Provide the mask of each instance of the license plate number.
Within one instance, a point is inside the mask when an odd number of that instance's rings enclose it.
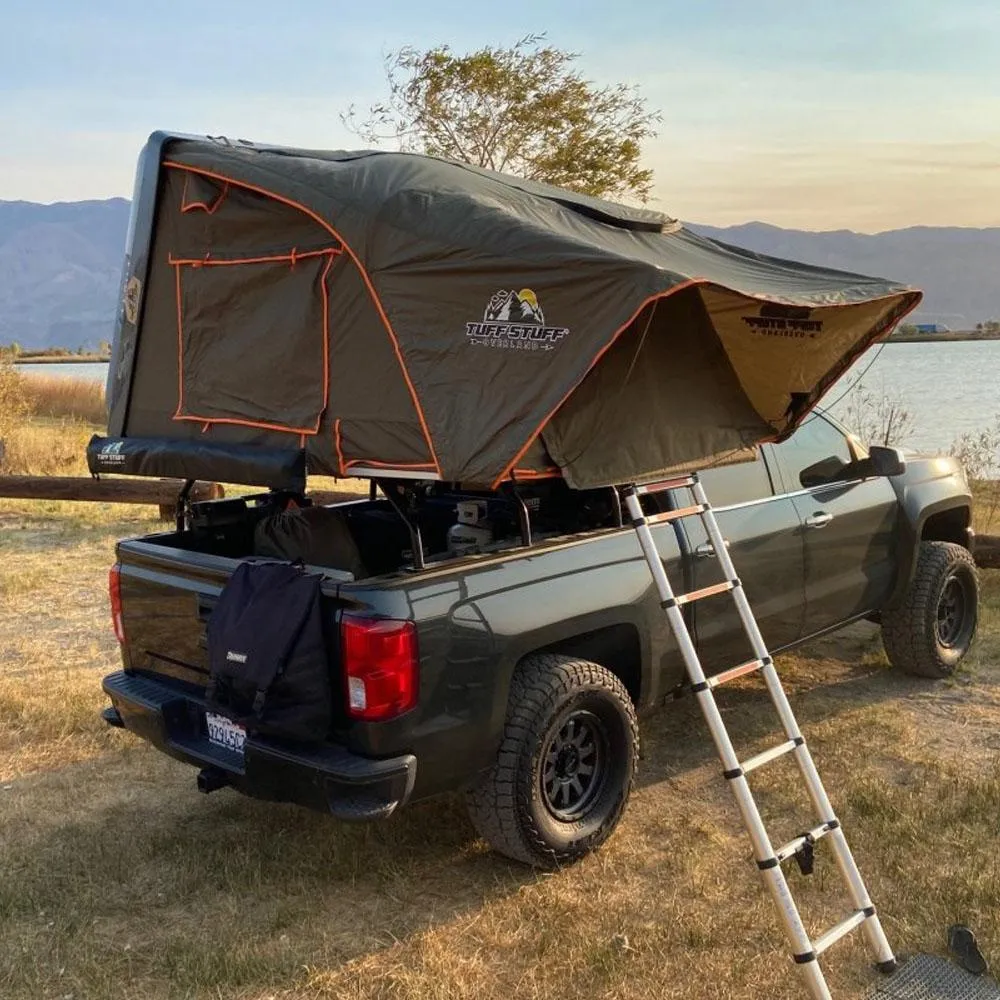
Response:
[[[206,723],[210,742],[226,749],[243,754],[246,736],[246,730],[226,717],[211,713],[206,713]]]

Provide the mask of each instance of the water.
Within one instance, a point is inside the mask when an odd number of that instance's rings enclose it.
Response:
[[[857,362],[827,394],[822,404],[843,419],[850,402],[851,393],[842,397],[846,388],[856,385],[877,395],[884,392],[896,397],[913,418],[913,432],[898,444],[908,450],[946,452],[959,435],[987,429],[1000,414],[1000,341],[960,342],[890,343],[870,351]]]
[[[909,449],[936,452],[946,451],[958,435],[985,429],[1000,413],[1000,341],[888,344],[866,353],[827,394],[824,405],[843,418],[852,394],[843,397],[845,389],[856,384],[878,395],[885,392],[898,397],[914,419],[913,433],[900,444]],[[106,382],[107,363],[68,363],[64,364],[27,364],[18,366],[19,371],[29,375],[38,373],[52,377],[82,378]]]
[[[104,384],[107,378],[108,366],[107,362],[79,363],[28,363],[16,365],[18,372],[27,375],[41,375],[49,377],[72,378],[90,381],[98,381]]]

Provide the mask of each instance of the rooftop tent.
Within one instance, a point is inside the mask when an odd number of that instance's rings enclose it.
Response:
[[[696,235],[660,213],[620,206],[459,164],[411,154],[314,152],[157,134],[149,141],[140,170],[109,389],[111,442],[91,450],[92,469],[203,477],[220,461],[234,481],[270,482],[269,464],[252,457],[303,452],[310,472],[339,475],[410,475],[479,484],[557,473],[578,488],[647,479],[661,473],[738,459],[757,443],[787,435],[849,364],[919,302],[920,293],[893,282],[762,257]]]

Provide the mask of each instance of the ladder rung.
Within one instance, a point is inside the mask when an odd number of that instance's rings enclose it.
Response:
[[[864,922],[870,914],[862,910],[856,910],[813,942],[813,952],[818,956],[843,937]]]
[[[693,486],[697,481],[696,477],[690,476],[684,476],[636,486],[635,491],[638,495],[651,494],[681,488],[687,488]]]
[[[676,604],[681,605],[726,592],[734,589],[734,583],[731,581],[726,581],[721,583],[709,586],[686,594],[676,596]]]
[[[745,675],[752,673],[760,669],[764,666],[765,660],[755,659],[706,678],[706,683],[711,689]]]
[[[783,862],[798,853],[805,844],[809,838],[814,844],[839,825],[835,820],[833,826],[829,823],[823,823],[809,831],[808,834],[801,835],[795,838],[775,851],[775,856],[779,862]]]
[[[646,520],[648,524],[653,524],[671,521],[703,513],[708,509],[707,505],[697,504],[675,510],[667,511],[648,516]]]
[[[794,750],[803,741],[789,740],[750,758],[739,764],[744,774],[752,771]]]

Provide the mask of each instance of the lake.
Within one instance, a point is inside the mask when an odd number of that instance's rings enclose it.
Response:
[[[23,363],[16,366],[18,372],[27,375],[34,375],[38,374],[49,377],[72,378],[105,383],[107,378],[108,366],[106,362],[77,363],[72,362],[65,363]]]
[[[891,343],[875,348],[860,359],[827,395],[824,404],[836,415],[843,415],[850,400],[843,393],[857,382],[871,392],[897,394],[914,419],[914,433],[902,444],[912,450],[945,451],[959,434],[984,429],[1000,414],[1000,341],[933,343]],[[18,366],[18,370],[29,375],[38,373],[52,377],[84,378],[104,382],[107,374],[107,363],[68,363],[64,364],[27,364]]]
[[[835,416],[843,416],[850,399],[842,394],[857,384],[876,394],[888,393],[899,398],[903,406],[913,416],[914,426],[912,434],[900,444],[909,449],[937,452],[947,450],[958,435],[985,429],[1000,415],[1000,341],[959,341],[943,343],[890,343],[867,352],[826,395],[823,403]]]

